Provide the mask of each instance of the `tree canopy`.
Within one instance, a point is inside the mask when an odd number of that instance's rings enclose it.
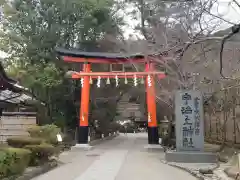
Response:
[[[76,122],[79,104],[78,103],[80,91],[80,87],[79,83],[64,79],[64,74],[69,67],[58,59],[55,53],[55,47],[76,48],[83,50],[92,51],[98,48],[99,42],[106,35],[110,34],[117,37],[121,31],[120,27],[123,22],[116,14],[113,10],[114,0],[19,0],[7,1],[1,0],[0,2],[3,8],[2,26],[0,35],[1,49],[11,55],[3,62],[8,70],[10,75],[19,80],[24,86],[28,87],[37,98],[46,103],[46,121],[64,121],[74,126]],[[79,70],[77,65],[72,67]]]

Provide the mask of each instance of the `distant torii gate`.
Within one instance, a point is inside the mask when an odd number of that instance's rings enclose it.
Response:
[[[75,50],[57,49],[58,54],[63,57],[64,62],[84,63],[82,72],[71,72],[71,77],[74,79],[81,79],[82,86],[81,97],[80,117],[79,121],[78,134],[78,144],[88,144],[88,134],[89,130],[88,125],[89,108],[90,88],[90,83],[93,78],[98,79],[98,84],[100,87],[100,81],[103,77],[109,81],[109,78],[115,78],[116,82],[116,86],[118,86],[118,78],[133,78],[135,86],[137,86],[137,78],[145,78],[146,90],[146,99],[148,114],[148,144],[158,144],[159,142],[157,122],[156,113],[156,108],[155,91],[154,76],[158,75],[159,80],[165,78],[165,72],[160,72],[154,71],[154,63],[150,60],[146,59],[144,55],[140,54],[134,55],[124,55],[112,53],[84,52],[79,51]],[[119,64],[140,63],[145,64],[145,72],[91,72],[91,63],[108,64]]]

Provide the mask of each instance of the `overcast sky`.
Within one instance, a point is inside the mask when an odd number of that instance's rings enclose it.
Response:
[[[214,14],[222,16],[225,19],[234,23],[240,23],[240,9],[235,3],[231,3],[231,4],[229,3],[233,1],[231,0],[218,0],[218,4],[216,4],[214,10],[212,11],[215,11]],[[229,24],[223,23],[221,28],[223,28],[225,29],[227,25],[229,28]],[[239,3],[240,5],[240,0],[237,0]]]

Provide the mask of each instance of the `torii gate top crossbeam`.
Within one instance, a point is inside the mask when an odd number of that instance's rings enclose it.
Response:
[[[81,62],[98,63],[116,64],[135,63],[145,63],[147,62],[145,57],[144,55],[139,53],[137,54],[129,54],[117,53],[113,53],[93,52],[84,52],[77,50],[70,50],[59,48],[55,51],[61,56],[62,56],[64,61],[69,62],[76,62],[83,63]]]

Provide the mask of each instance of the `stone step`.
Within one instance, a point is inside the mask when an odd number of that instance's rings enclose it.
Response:
[[[119,113],[119,115],[114,118],[117,120],[128,120],[130,115],[131,115],[131,112],[134,112],[137,119],[135,120],[140,121],[141,118],[142,120],[141,106],[140,104],[132,103],[129,102],[129,94],[128,96],[127,94],[123,96],[121,100],[117,103],[117,113]]]

